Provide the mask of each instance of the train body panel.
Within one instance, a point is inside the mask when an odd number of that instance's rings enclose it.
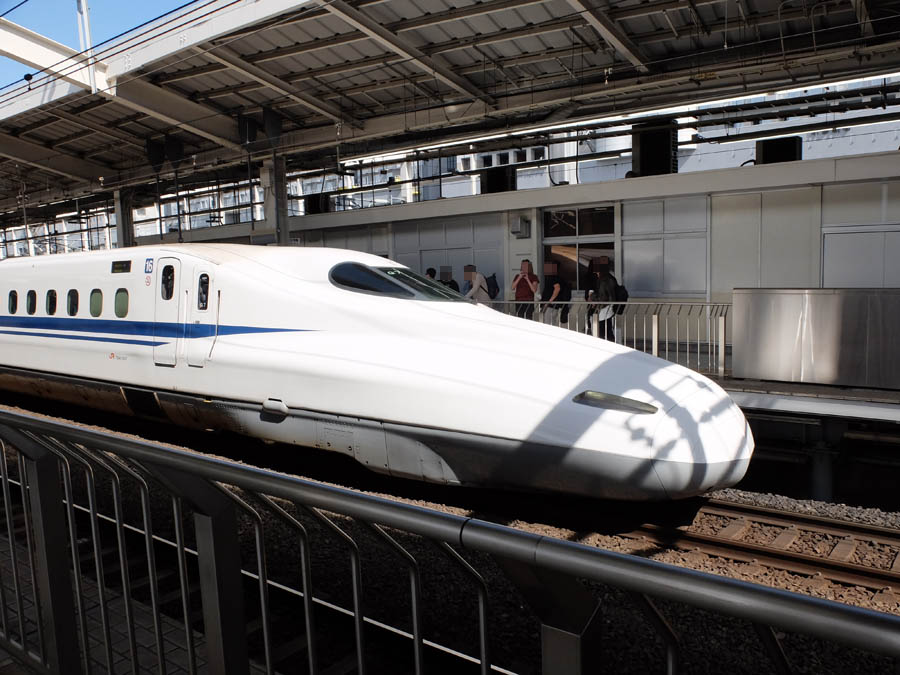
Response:
[[[631,499],[681,497],[738,481],[746,469],[754,446],[744,416],[716,384],[694,372],[610,342],[500,314],[484,306],[446,299],[400,265],[367,254],[327,249],[265,248],[229,245],[182,245],[137,248],[0,263],[0,293],[15,293],[21,306],[0,313],[0,371],[0,387],[20,390],[30,378],[50,397],[84,401],[84,391],[97,387],[96,407],[111,407],[116,386],[126,409],[145,414],[157,411],[177,423],[234,429],[253,436],[345,452],[376,471],[438,482],[506,486]],[[67,298],[77,290],[80,305],[71,317]],[[96,306],[96,290],[102,291],[104,307]],[[51,312],[51,292],[57,296],[57,312]]]

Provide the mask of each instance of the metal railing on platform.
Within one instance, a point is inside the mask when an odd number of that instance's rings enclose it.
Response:
[[[610,340],[677,363],[704,373],[723,376],[729,367],[726,328],[727,318],[731,307],[729,303],[630,301],[622,303],[598,303],[579,301],[544,303],[521,303],[506,301],[494,301],[491,306],[504,313],[566,328]]]
[[[593,673],[602,659],[596,638],[603,614],[590,583],[610,585],[630,593],[664,644],[668,673],[676,672],[680,643],[655,599],[693,606],[764,626],[760,634],[780,673],[788,666],[772,626],[900,658],[900,617],[871,611],[521,531],[469,517],[443,513],[190,452],[1,410],[0,646],[42,672],[273,673],[281,654],[292,653],[291,670],[366,673],[374,651],[389,649],[393,672],[507,672],[492,662],[491,631],[505,616],[488,618],[503,571],[535,609],[540,622],[543,673]],[[287,582],[270,578],[269,554],[282,557],[280,566],[295,570],[294,611],[280,622],[270,594]],[[469,630],[461,648],[449,649],[425,634],[448,624]],[[431,596],[422,592],[425,575],[452,586],[452,595]],[[386,604],[397,605],[392,625],[373,614]],[[362,597],[370,585],[379,590],[377,604],[367,606]],[[385,648],[375,627],[401,641]],[[174,540],[174,549],[161,561],[159,543]],[[320,578],[311,575],[311,560],[319,562]],[[458,598],[466,593],[473,599],[463,607]]]

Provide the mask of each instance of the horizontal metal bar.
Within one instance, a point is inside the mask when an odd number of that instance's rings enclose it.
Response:
[[[7,411],[0,411],[0,423],[63,436],[73,441],[171,469],[186,471],[213,480],[377,523],[426,537],[606,584],[748,620],[900,657],[900,617],[687,569],[565,541],[553,539],[470,518],[465,518],[349,491],[214,458],[170,448]]]

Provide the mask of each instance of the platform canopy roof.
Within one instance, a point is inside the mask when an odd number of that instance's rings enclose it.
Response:
[[[157,172],[234,172],[278,151],[296,168],[336,167],[338,159],[520,129],[536,129],[531,143],[551,125],[804,86],[900,71],[900,0],[321,0],[214,0],[197,2],[94,49],[93,59],[0,18],[0,53],[30,65],[32,79],[0,91],[0,211],[154,181]],[[888,105],[896,91],[873,92],[867,105]],[[731,120],[760,110],[731,105]],[[797,110],[824,100],[817,95],[802,99]]]

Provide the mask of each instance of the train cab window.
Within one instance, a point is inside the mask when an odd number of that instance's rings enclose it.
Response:
[[[27,314],[32,315],[36,312],[36,292],[32,290],[27,292],[26,299],[26,310]]]
[[[209,278],[208,274],[200,274],[198,285],[197,302],[198,310],[206,310],[208,307],[209,283]]]
[[[381,274],[374,269],[362,264],[346,262],[337,265],[330,271],[330,279],[334,284],[351,290],[395,297],[408,298],[416,297],[414,293]]]
[[[128,290],[124,288],[121,288],[116,291],[114,305],[115,316],[119,318],[123,318],[128,314],[129,297]]]
[[[47,315],[55,315],[57,308],[57,292],[54,290],[48,290],[46,296],[46,311]]]
[[[67,313],[69,316],[73,316],[77,315],[79,304],[79,296],[78,291],[74,289],[69,289],[67,296]]]
[[[163,269],[161,277],[161,296],[163,300],[168,300],[172,298],[174,294],[175,278],[175,269],[173,265],[166,265]]]
[[[94,317],[99,317],[102,311],[103,299],[103,295],[101,289],[92,289],[90,296],[90,314]]]
[[[9,291],[8,308],[10,314],[14,314],[17,312],[18,302],[18,298],[17,291]]]

